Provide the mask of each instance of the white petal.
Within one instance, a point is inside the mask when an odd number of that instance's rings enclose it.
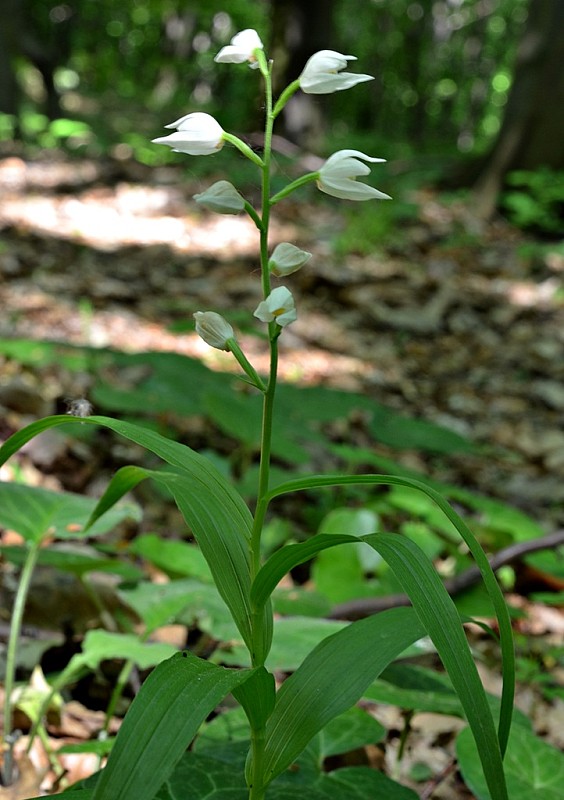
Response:
[[[313,80],[304,79],[300,79],[300,87],[305,94],[318,94],[331,93],[348,89],[362,82],[373,80],[373,76],[364,74],[342,73],[333,75],[329,75],[312,79]]]
[[[253,29],[247,29],[240,32],[233,37],[230,44],[222,48],[215,57],[214,61],[220,63],[242,63],[248,60],[254,68],[257,64],[254,54],[255,49],[262,49],[263,45],[257,32]]]
[[[359,201],[374,199],[391,199],[390,196],[364,183],[358,183],[351,179],[347,180],[326,182],[318,181],[318,188],[325,193],[340,199],[345,199]]]
[[[281,286],[274,289],[265,300],[260,303],[254,313],[255,317],[264,322],[270,322],[275,321],[282,327],[289,324],[297,319],[297,313],[295,307],[294,299],[290,291],[285,286]]]

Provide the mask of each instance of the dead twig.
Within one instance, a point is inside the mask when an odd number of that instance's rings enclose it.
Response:
[[[382,597],[356,599],[342,603],[334,607],[329,615],[330,619],[342,619],[353,620],[360,619],[387,609],[400,606],[408,606],[412,603],[406,594],[395,594]],[[519,560],[526,555],[543,550],[558,547],[564,545],[564,528],[537,539],[514,543],[501,550],[489,559],[491,568],[496,571],[501,567]],[[473,566],[458,575],[443,582],[450,595],[455,595],[478,583],[481,578],[481,574],[477,566]]]

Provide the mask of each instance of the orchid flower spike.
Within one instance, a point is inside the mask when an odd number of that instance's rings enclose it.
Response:
[[[234,331],[231,325],[218,313],[209,311],[205,312],[198,311],[193,314],[195,321],[195,325],[196,333],[209,345],[217,349],[228,351],[230,350],[229,341],[235,339]]]
[[[342,54],[332,50],[321,50],[310,57],[305,66],[299,78],[300,87],[305,94],[320,94],[331,93],[350,88],[359,83],[374,79],[371,75],[341,72],[347,65],[347,61],[356,60],[356,57]]]
[[[357,150],[345,149],[337,152],[330,156],[318,172],[317,186],[320,190],[332,196],[342,199],[361,201],[372,199],[391,199],[390,196],[368,185],[356,182],[356,177],[370,174],[370,167],[362,161],[368,161],[373,163],[384,162],[385,159],[370,157]]]
[[[295,307],[294,299],[290,291],[285,286],[281,286],[274,289],[265,300],[260,303],[253,315],[263,322],[270,322],[275,321],[280,327],[284,327],[297,319],[297,313]]]
[[[220,63],[240,63],[249,62],[249,66],[255,70],[259,65],[255,51],[263,49],[263,44],[257,32],[253,29],[246,29],[236,34],[231,40],[231,43],[220,50],[215,57],[214,61]]]
[[[201,112],[196,112],[184,116],[164,127],[169,128],[176,128],[175,132],[166,136],[153,139],[153,143],[158,143],[170,146],[174,152],[186,153],[192,155],[209,155],[215,153],[223,147],[224,142],[223,138],[224,132],[220,125],[211,115]]]

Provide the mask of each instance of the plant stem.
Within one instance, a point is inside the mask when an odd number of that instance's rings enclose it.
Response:
[[[274,403],[277,378],[278,356],[278,337],[280,330],[276,322],[270,322],[269,327],[270,359],[269,378],[263,400],[259,476],[257,496],[257,505],[254,516],[251,543],[251,581],[255,578],[261,566],[261,558],[260,547],[266,507],[263,501],[269,490],[270,464]],[[267,298],[271,290],[269,264],[270,178],[271,152],[273,124],[271,66],[263,64],[261,70],[265,81],[266,115],[262,175],[262,201],[260,233],[260,246],[261,278],[263,297]],[[264,800],[266,788],[264,782],[265,725],[256,728],[251,721],[251,773],[249,777],[249,800]],[[264,611],[259,614],[254,614],[252,622],[254,638],[258,640],[264,623]],[[264,655],[259,659],[253,654],[253,666],[262,666]]]
[[[251,782],[249,790],[249,800],[263,800],[265,796],[265,790],[263,776],[263,762],[265,743],[265,728],[255,729],[251,729],[252,767]]]
[[[276,323],[270,323],[269,328],[270,354],[270,370],[268,386],[264,396],[262,421],[257,511],[255,515],[252,534],[251,555],[251,575],[253,580],[260,568],[260,542],[265,513],[259,513],[263,505],[261,501],[268,491],[269,483],[272,430],[274,401],[276,386],[278,358],[278,346],[277,342],[278,330]],[[269,242],[270,198],[270,172],[272,137],[274,118],[272,111],[272,85],[270,68],[264,72],[265,83],[266,115],[262,175],[262,206],[260,236],[261,277],[263,297],[267,298],[271,291],[268,248]]]
[[[19,640],[25,607],[32,576],[37,560],[41,544],[41,538],[31,543],[23,568],[14,601],[6,658],[6,672],[4,686],[5,695],[4,702],[4,740],[8,745],[4,753],[4,759],[2,771],[2,781],[4,786],[8,786],[12,783],[13,759],[12,749],[9,740],[12,730],[12,709],[11,700],[14,689],[17,645]]]

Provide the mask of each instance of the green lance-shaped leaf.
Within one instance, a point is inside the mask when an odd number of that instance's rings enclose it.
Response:
[[[330,721],[353,705],[382,670],[406,648],[426,633],[412,608],[398,608],[352,623],[339,632],[328,637],[311,652],[293,675],[284,682],[277,696],[275,707],[267,723],[264,762],[266,783],[270,781],[292,764],[314,735]]]
[[[92,800],[137,800],[154,796],[196,734],[203,721],[225,696],[247,680],[253,673],[247,670],[230,670],[211,664],[184,651],[159,664],[146,681],[134,701],[120,729],[106,767],[102,772],[92,795]]]
[[[146,476],[161,481],[172,493],[210,568],[219,591],[229,608],[246,644],[253,647],[251,632],[250,583],[250,544],[252,517],[242,498],[214,466],[205,458],[189,448],[141,426],[100,416],[94,416],[81,419],[82,424],[102,425],[150,450],[179,471],[163,473],[132,467],[124,468],[117,472],[90,519],[91,524],[123,495]],[[76,421],[66,414],[47,418],[31,424],[8,439],[0,449],[0,464],[16,452],[28,441],[38,434],[50,428]],[[270,648],[272,633],[271,616],[266,608],[263,615],[262,636],[254,655],[258,662],[265,658]]]
[[[261,569],[252,587],[251,598],[259,609],[282,575],[294,566],[310,558],[317,552],[339,544],[363,541],[369,544],[384,557],[398,577],[426,631],[433,641],[457,692],[479,747],[485,777],[495,800],[507,799],[500,747],[489,705],[470,652],[458,612],[431,563],[417,545],[403,537],[387,534],[374,534],[358,537],[343,534],[317,535],[306,543],[286,546],[273,555]],[[268,732],[274,724],[279,713],[278,704],[269,722]],[[310,731],[302,721],[297,736]],[[304,697],[302,714],[311,712]],[[286,737],[291,747],[292,735],[284,731]],[[382,615],[372,618],[380,621]],[[273,776],[279,773],[275,766]]]
[[[405,537],[391,534],[372,534],[361,538],[379,552],[393,570],[409,597],[417,614],[433,642],[459,697],[477,744],[484,773],[493,800],[508,800],[500,746],[489,704],[469,648],[458,611],[433,566],[416,544]]]
[[[505,600],[482,547],[466,524],[439,492],[421,481],[406,476],[365,474],[352,476],[334,475],[315,475],[283,483],[276,487],[261,501],[266,505],[277,496],[291,492],[318,488],[348,485],[395,485],[411,487],[422,492],[432,499],[454,526],[467,545],[479,569],[486,588],[493,604],[498,622],[502,655],[503,686],[500,709],[498,732],[501,754],[505,753],[512,719],[515,684],[515,658],[511,622]]]

